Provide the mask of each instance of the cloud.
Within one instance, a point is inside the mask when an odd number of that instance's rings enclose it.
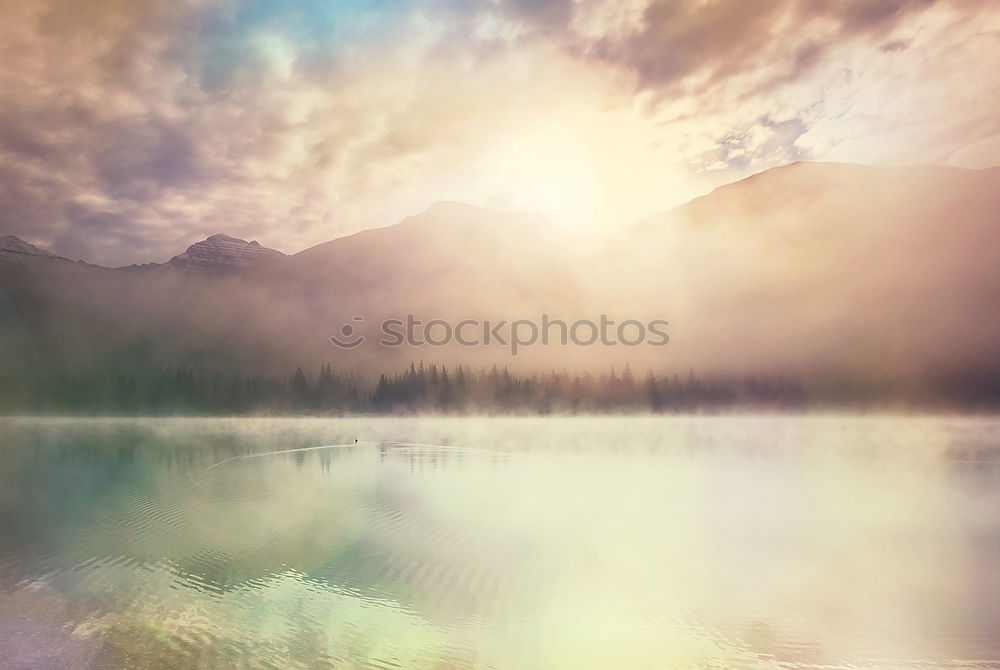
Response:
[[[880,51],[888,53],[903,51],[909,47],[913,39],[897,39],[885,43],[880,47]]]
[[[1000,11],[984,1],[786,0],[752,4],[741,0],[506,0],[482,3],[372,0],[356,3],[311,0],[192,0],[136,3],[125,0],[0,0],[0,233],[15,233],[66,255],[113,265],[166,259],[200,238],[222,231],[291,252],[362,228],[390,224],[441,199],[580,212],[582,202],[606,219],[622,221],[668,207],[745,173],[796,160],[995,162],[999,89],[988,63],[1000,53]]]
[[[798,145],[797,140],[809,130],[801,118],[794,118],[778,121],[770,117],[765,116],[741,128],[731,130],[717,140],[717,146],[702,157],[703,169],[713,171],[725,169],[743,172],[764,166],[780,165],[806,160],[810,157],[808,150]]]
[[[909,17],[930,8],[934,0],[848,0],[840,3],[827,0],[774,0],[752,3],[741,0],[650,0],[644,3],[589,0],[575,4],[573,11],[584,18],[567,18],[570,4],[562,0],[508,1],[502,4],[514,21],[527,23],[581,56],[635,72],[640,88],[702,92],[751,71],[759,70],[763,64],[803,76],[833,47],[854,39],[876,40],[891,31]],[[626,11],[615,13],[609,6],[626,6]]]

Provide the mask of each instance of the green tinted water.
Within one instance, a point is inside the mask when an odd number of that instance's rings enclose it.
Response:
[[[0,668],[728,668],[733,667],[1000,668],[1000,421],[985,418],[681,417],[582,419],[0,420]]]

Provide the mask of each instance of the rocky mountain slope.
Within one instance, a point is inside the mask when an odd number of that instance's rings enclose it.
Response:
[[[167,264],[171,266],[192,271],[209,272],[228,272],[238,269],[256,267],[268,264],[286,256],[281,252],[263,247],[255,240],[249,242],[223,234],[217,234],[188,247],[184,253],[172,257]]]

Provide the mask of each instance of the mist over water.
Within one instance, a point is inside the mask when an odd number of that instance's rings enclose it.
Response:
[[[136,420],[0,419],[0,655],[6,668],[849,668],[1000,668],[1000,419],[829,415],[539,419],[511,418],[188,419]]]

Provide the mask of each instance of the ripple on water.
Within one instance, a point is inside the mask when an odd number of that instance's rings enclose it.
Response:
[[[478,423],[413,423],[414,441],[283,447],[261,439],[236,452],[213,449],[213,459],[157,455],[178,448],[170,441],[40,463],[36,444],[15,442],[0,452],[0,471],[21,474],[0,480],[18,491],[0,517],[0,602],[0,657],[17,634],[76,661],[79,668],[661,668],[967,668],[1000,670],[1000,519],[996,474],[998,422],[982,420],[972,427],[922,422],[902,439],[896,425],[867,420],[846,424],[775,418],[731,424],[703,419],[626,423],[496,423],[491,434]],[[435,430],[449,437],[446,447],[430,442]],[[310,422],[292,444],[307,443]],[[350,423],[340,432],[364,434]]]

